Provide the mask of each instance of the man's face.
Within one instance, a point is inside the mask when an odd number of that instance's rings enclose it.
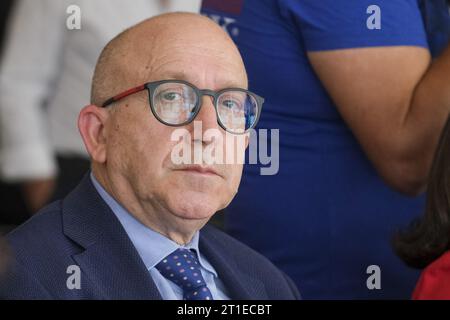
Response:
[[[175,164],[172,158],[173,148],[181,142],[172,140],[172,133],[179,128],[166,126],[158,121],[151,112],[148,97],[148,93],[145,91],[120,101],[111,114],[106,127],[107,133],[107,169],[112,180],[119,179],[127,182],[140,202],[151,203],[153,207],[167,210],[179,218],[186,219],[207,219],[218,210],[227,206],[237,191],[242,171],[242,164],[201,164],[200,167]],[[141,62],[143,71],[148,73],[147,82],[171,79],[186,80],[201,89],[220,90],[231,86],[246,88],[247,80],[241,59],[229,44],[224,45],[217,39],[197,40],[193,33],[180,38],[174,37],[161,39],[157,48],[152,49],[150,57]],[[219,127],[211,97],[203,97],[201,110],[195,120],[202,123],[201,137],[206,129],[214,129],[220,132],[225,142],[225,131]],[[186,148],[190,143],[192,156],[195,144],[204,148],[211,142],[196,140],[200,137],[194,135],[194,122],[181,128],[187,129],[185,136]],[[226,160],[226,144],[222,149]],[[242,148],[236,152],[244,153]]]

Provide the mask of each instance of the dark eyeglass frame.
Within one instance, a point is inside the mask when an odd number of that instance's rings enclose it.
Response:
[[[219,91],[215,91],[207,89],[199,89],[189,82],[182,80],[159,80],[161,81],[150,82],[125,91],[105,101],[101,107],[105,108],[112,104],[133,94],[146,90],[148,91],[150,108],[156,119],[167,126],[178,127],[187,125],[193,121],[197,116],[202,106],[202,99],[205,95],[213,98],[213,103],[216,113],[217,121],[220,127],[226,131],[235,134],[243,134],[254,128],[258,123],[264,101],[265,99],[252,92],[241,88],[226,88]],[[180,124],[174,124],[168,123],[161,119],[154,109],[154,105],[153,103],[156,90],[159,86],[166,83],[178,83],[186,85],[193,89],[198,99],[194,108],[195,111],[190,119]],[[253,98],[254,98],[257,104],[257,113],[256,118],[253,124],[243,132],[235,132],[231,131],[224,126],[219,117],[217,104],[220,96],[225,92],[237,91],[244,92]]]

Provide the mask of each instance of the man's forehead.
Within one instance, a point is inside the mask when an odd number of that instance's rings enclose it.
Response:
[[[138,45],[129,48],[126,61],[122,61],[126,73],[137,73],[143,82],[173,79],[187,81],[202,89],[217,90],[234,87],[247,88],[247,77],[242,59],[237,49],[229,38],[217,37],[210,41],[198,37],[190,41],[188,37],[161,35],[161,34],[150,40],[142,38],[138,41]]]
[[[220,90],[227,88],[246,88],[247,86],[246,80],[242,75],[232,71],[212,71],[206,76],[195,72],[195,70],[183,70],[168,68],[162,68],[150,75],[151,81],[168,80],[174,79],[175,80],[181,80],[186,81],[202,89]],[[209,81],[204,81],[206,77]]]

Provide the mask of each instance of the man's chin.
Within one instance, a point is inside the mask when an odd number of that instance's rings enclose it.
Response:
[[[181,208],[178,210],[174,211],[176,216],[181,219],[190,220],[208,220],[215,214],[217,210],[206,210],[203,208],[194,209],[196,208],[189,209]]]
[[[219,209],[221,207],[211,201],[212,200],[204,199],[186,198],[176,204],[176,205],[172,207],[172,211],[174,215],[181,219],[192,220],[209,220]]]

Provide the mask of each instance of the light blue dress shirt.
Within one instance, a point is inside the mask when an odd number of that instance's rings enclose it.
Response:
[[[201,268],[201,272],[207,285],[211,292],[214,300],[229,300],[225,287],[214,268],[200,252],[198,247],[199,239],[199,231],[197,231],[190,242],[183,247],[159,233],[151,229],[144,225],[135,218],[110,195],[105,190],[91,172],[91,179],[96,189],[102,198],[116,215],[139,254],[164,300],[183,300],[183,290],[173,282],[163,277],[155,267],[158,263],[175,250],[179,248],[184,248],[196,251]]]

